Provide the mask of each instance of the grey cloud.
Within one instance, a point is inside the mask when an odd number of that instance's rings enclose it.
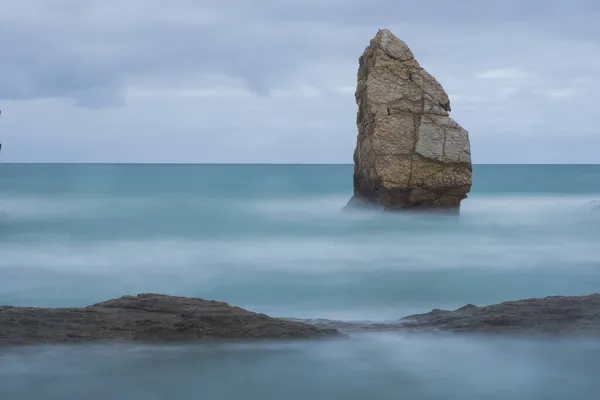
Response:
[[[340,0],[327,1],[267,0],[252,2],[244,0],[212,2],[184,0],[167,4],[159,1],[131,1],[126,4],[115,0],[81,2],[62,0],[51,4],[38,0],[28,0],[20,4],[21,12],[0,15],[0,34],[4,50],[0,55],[1,71],[0,96],[4,98],[23,99],[58,96],[75,98],[81,104],[88,103],[87,93],[97,93],[103,85],[106,99],[120,99],[120,91],[133,77],[145,74],[168,80],[169,76],[205,73],[220,73],[242,78],[249,88],[258,94],[267,95],[277,82],[285,78],[300,65],[320,62],[329,59],[345,60],[353,66],[360,50],[378,27],[398,26],[401,36],[416,44],[426,41],[452,42],[452,35],[470,35],[478,27],[506,29],[519,24],[529,24],[526,29],[543,33],[538,20],[543,17],[563,18],[584,16],[593,5],[591,1],[560,2],[507,0],[452,2],[433,0],[424,5],[416,2]],[[564,24],[546,24],[543,28],[582,26],[574,21]],[[459,50],[452,57],[471,58],[480,57]],[[36,14],[26,10],[42,10]]]
[[[224,0],[216,1],[104,0],[23,0],[2,6],[0,22],[0,107],[3,111],[0,129],[12,136],[2,142],[14,148],[7,157],[24,160],[115,161],[171,161],[236,162],[277,161],[350,162],[356,134],[354,123],[356,108],[352,94],[359,54],[378,28],[389,27],[409,44],[424,67],[437,77],[451,96],[453,114],[471,133],[475,162],[521,161],[529,156],[537,161],[593,159],[594,155],[586,149],[597,148],[594,93],[599,90],[600,48],[599,6],[595,0],[515,0],[461,1],[431,0],[427,2],[383,0]],[[215,96],[178,97],[168,90],[216,90],[230,86],[239,92],[248,89],[251,97]],[[523,77],[477,78],[489,70],[512,69],[525,72]],[[562,153],[568,138],[578,137],[580,151],[567,156]],[[62,150],[50,154],[44,150],[47,142]],[[111,140],[120,140],[119,150],[109,148]],[[311,97],[300,92],[320,91],[321,96]],[[168,131],[170,141],[159,140]],[[27,117],[34,111],[39,121]],[[349,87],[341,94],[336,88]],[[289,97],[276,95],[288,91]]]
[[[303,57],[309,56],[314,44],[288,35],[278,35],[271,31],[250,26],[235,28],[240,23],[233,21],[228,24],[205,22],[197,26],[193,21],[181,23],[169,18],[120,25],[110,24],[111,18],[107,15],[105,24],[99,23],[88,25],[82,22],[57,20],[49,26],[46,22],[38,24],[1,23],[0,35],[5,43],[5,51],[0,54],[1,65],[0,94],[3,98],[22,99],[59,96],[73,97],[82,102],[88,101],[81,95],[101,86],[118,91],[130,77],[145,73],[167,79],[171,76],[205,73],[218,73],[241,77],[256,92],[266,94],[270,87],[270,81],[279,78],[301,61]]]

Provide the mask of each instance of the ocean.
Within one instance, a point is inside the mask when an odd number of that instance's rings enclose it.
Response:
[[[0,164],[0,304],[27,306],[83,306],[124,295],[150,292],[214,299],[278,317],[389,321],[435,308],[454,309],[468,303],[483,305],[509,300],[552,295],[581,295],[600,292],[600,165],[473,165],[473,190],[463,203],[460,216],[367,212],[341,213],[352,192],[352,165]],[[559,339],[532,340],[451,335],[409,335],[394,333],[367,333],[339,340],[185,345],[67,345],[0,348],[0,400],[33,399],[299,399],[597,399],[600,387],[600,341]]]

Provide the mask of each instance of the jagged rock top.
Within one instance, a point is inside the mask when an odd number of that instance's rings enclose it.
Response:
[[[415,58],[412,52],[405,42],[395,36],[392,32],[387,29],[381,29],[371,41],[370,45],[371,49],[380,49],[388,56],[399,61],[407,61]]]

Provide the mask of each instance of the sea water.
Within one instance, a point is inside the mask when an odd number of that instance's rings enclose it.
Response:
[[[582,295],[600,291],[600,166],[570,165],[474,165],[472,191],[463,203],[460,216],[368,212],[341,213],[352,192],[352,165],[114,165],[0,164],[0,304],[27,306],[83,306],[127,294],[152,292],[219,300],[273,316],[388,321],[435,308],[453,309],[468,303],[483,305],[509,300],[552,295]],[[0,399],[401,399],[597,399],[600,392],[600,342],[592,340],[552,339],[532,340],[451,335],[406,335],[394,333],[368,333],[341,340],[183,345],[71,345],[0,348]]]

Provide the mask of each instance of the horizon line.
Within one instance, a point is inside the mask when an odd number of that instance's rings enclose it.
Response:
[[[46,165],[50,164],[57,165],[307,165],[324,166],[322,165],[350,166],[354,166],[354,163],[321,163],[299,162],[51,162],[44,161],[36,162],[8,162],[0,161],[0,164],[9,165]],[[600,163],[472,163],[472,165],[547,165],[545,166],[566,165],[595,166],[600,165]]]

